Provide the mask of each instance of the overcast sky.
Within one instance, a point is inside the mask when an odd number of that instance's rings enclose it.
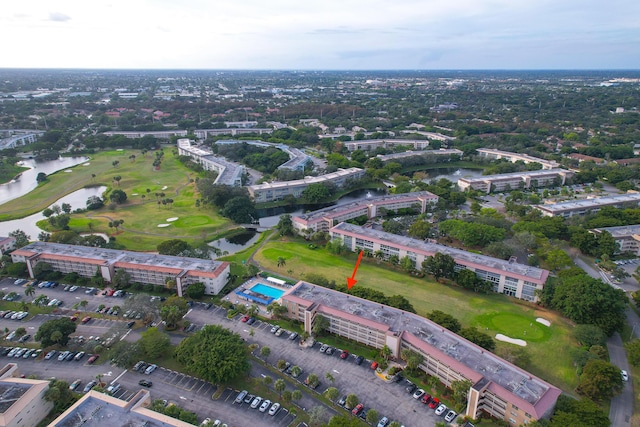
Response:
[[[640,69],[640,0],[292,0],[4,0],[0,9],[1,67],[70,68],[172,68],[195,69],[563,69]]]

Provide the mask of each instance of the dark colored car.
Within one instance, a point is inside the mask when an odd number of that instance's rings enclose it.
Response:
[[[355,360],[355,362],[357,365],[361,365],[364,360],[364,357],[359,355],[358,355]]]
[[[147,380],[140,380],[139,383],[139,385],[146,387],[152,387],[152,382]]]

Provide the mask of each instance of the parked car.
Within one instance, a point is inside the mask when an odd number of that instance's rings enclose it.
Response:
[[[58,357],[58,361],[63,361],[67,357],[70,352],[69,351],[65,351],[61,353],[60,353]]]
[[[415,384],[411,383],[405,387],[405,391],[406,390],[408,394],[412,394],[416,389],[417,388]]]
[[[278,331],[279,327],[280,326],[275,325],[271,328],[270,332],[273,334],[274,334]]]
[[[81,324],[85,324],[89,322],[92,318],[89,316],[87,316],[83,318],[81,322],[83,323]]]
[[[443,404],[441,404],[436,408],[435,413],[435,414],[439,416],[443,414],[447,411],[448,408]]]
[[[364,357],[360,355],[358,355],[355,360],[355,362],[357,365],[361,365],[364,360]]]
[[[267,399],[263,401],[259,408],[260,413],[261,412],[264,412],[270,407],[271,403],[271,401]]]
[[[298,337],[298,333],[294,332],[292,332],[289,337],[290,340],[294,340]]]
[[[74,356],[74,360],[79,361],[84,357],[86,353],[84,351],[80,351]]]
[[[445,416],[445,421],[449,423],[453,421],[457,416],[457,414],[455,411],[451,410],[449,410]]]
[[[112,393],[113,393],[117,392],[120,388],[121,387],[119,383],[116,383],[111,385],[107,388],[107,392]]]
[[[347,350],[343,350],[340,355],[340,358],[343,359],[347,359],[349,355],[349,352]]]
[[[385,416],[383,416],[379,421],[377,425],[377,427],[386,427],[389,422],[389,419]]]
[[[425,391],[423,389],[419,388],[413,394],[413,398],[416,399],[420,399],[425,393]]]
[[[255,397],[255,395],[251,394],[247,394],[244,399],[243,402],[246,404],[250,404],[253,400]]]
[[[436,397],[435,396],[429,404],[429,408],[434,409],[436,409],[440,404],[440,402],[438,398]]]
[[[431,399],[431,395],[427,394],[424,394],[424,395],[421,400],[421,401],[423,404],[427,404],[429,403]]]
[[[246,323],[250,318],[250,316],[246,315],[245,315],[241,318],[241,322]]]
[[[629,379],[628,374],[626,370],[621,370],[621,374],[622,380],[626,382]]]
[[[146,368],[145,373],[147,375],[149,375],[156,370],[157,366],[158,365],[152,364]]]
[[[87,384],[83,390],[83,392],[87,393],[88,392],[94,387],[97,385],[97,381],[96,380],[92,380]]]
[[[347,396],[345,394],[343,397],[338,400],[338,404],[341,406],[344,406],[346,403]]]
[[[23,336],[19,339],[19,342],[24,343],[28,341],[31,337],[31,335],[29,334],[27,334]]]
[[[249,393],[245,390],[242,390],[237,396],[235,400],[235,403],[242,403],[242,402],[247,395]]]
[[[74,382],[70,384],[69,389],[73,391],[75,391],[81,383],[81,381],[82,380],[78,379],[74,381]]]
[[[88,364],[93,364],[99,357],[99,355],[97,354],[92,354],[87,361]]]
[[[352,409],[352,413],[353,415],[357,415],[364,409],[364,405],[362,403],[358,403],[356,407]]]
[[[45,356],[45,360],[48,360],[54,357],[57,352],[55,351],[57,350],[50,350]]]
[[[252,409],[256,409],[261,403],[262,402],[262,398],[258,396],[256,396],[250,406]]]
[[[282,328],[281,328],[279,329],[278,329],[276,333],[274,334],[279,337],[280,336],[286,331]]]
[[[273,416],[277,413],[280,408],[281,405],[280,404],[276,402],[271,407],[268,412],[269,414],[269,415]]]
[[[319,350],[321,353],[325,353],[325,352],[328,347],[326,344],[322,344]]]

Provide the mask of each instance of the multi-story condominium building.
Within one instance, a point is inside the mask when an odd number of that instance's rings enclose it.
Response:
[[[536,205],[535,208],[541,211],[543,215],[552,217],[557,216],[567,217],[593,214],[597,212],[603,207],[608,206],[619,208],[630,207],[636,207],[640,205],[640,193],[625,194],[596,198],[590,198],[570,201],[552,204]]]
[[[282,200],[289,195],[296,197],[300,197],[302,193],[309,185],[319,183],[332,183],[338,187],[342,187],[350,181],[364,177],[365,171],[359,168],[350,168],[348,169],[341,169],[335,172],[315,177],[307,177],[303,179],[291,181],[274,182],[248,186],[249,193],[253,198],[256,203],[261,203]]]
[[[617,253],[630,253],[637,256],[640,256],[640,225],[634,225],[610,227],[596,228],[589,231],[595,234],[600,234],[604,232],[610,233],[617,245]]]
[[[305,331],[311,334],[316,317],[320,315],[328,319],[330,332],[378,349],[387,346],[395,357],[399,357],[403,349],[410,349],[423,356],[423,362],[418,366],[428,374],[435,377],[448,387],[455,381],[470,381],[471,385],[464,414],[476,419],[481,413],[485,412],[514,426],[520,426],[538,419],[550,417],[561,390],[429,320],[415,314],[301,281],[282,295],[279,303],[287,308],[289,317],[304,324]]]
[[[30,276],[34,279],[34,268],[39,262],[46,262],[54,270],[65,274],[74,272],[83,277],[93,277],[98,273],[110,284],[118,270],[123,270],[130,275],[130,282],[167,286],[168,281],[175,281],[178,295],[182,296],[185,289],[193,283],[202,282],[205,286],[205,293],[212,295],[218,294],[226,284],[230,267],[229,263],[210,260],[99,248],[42,242],[34,242],[11,253],[13,262],[25,262]]]
[[[344,142],[345,147],[351,152],[356,150],[371,151],[377,148],[392,148],[399,145],[406,146],[411,146],[416,150],[423,150],[429,147],[429,140],[415,140],[393,139],[376,139],[374,140],[368,140],[350,141]]]
[[[271,128],[219,128],[217,129],[205,129],[195,130],[194,133],[198,139],[205,139],[208,137],[213,137],[223,135],[228,135],[235,136],[247,134],[271,134],[274,130]]]
[[[503,151],[495,149],[480,148],[476,150],[479,156],[491,159],[505,159],[513,163],[520,161],[524,162],[525,164],[534,163],[538,163],[542,165],[542,169],[553,169],[559,167],[558,162],[543,159],[527,155],[528,154],[521,154]]]
[[[39,137],[45,133],[44,131],[32,130],[0,130],[0,150],[9,148],[13,148],[30,144],[36,142],[39,138]]]
[[[332,227],[338,224],[364,215],[370,219],[380,215],[381,210],[393,211],[397,212],[399,209],[415,207],[420,213],[424,213],[428,206],[435,205],[438,201],[438,196],[426,191],[422,192],[416,192],[390,195],[362,200],[343,205],[333,206],[314,211],[309,213],[296,215],[292,216],[293,227],[298,233],[303,234],[309,230],[313,232],[322,231],[327,232]]]
[[[437,150],[409,151],[400,153],[396,153],[384,155],[377,155],[376,157],[385,162],[412,157],[423,157],[427,158],[432,157],[439,159],[436,161],[441,161],[440,157],[441,158],[445,158],[448,156],[450,161],[453,160],[458,160],[463,156],[463,151],[455,149],[441,149]]]
[[[53,408],[55,402],[45,399],[45,395],[49,388],[49,381],[24,378],[19,378],[18,367],[16,363],[9,363],[0,369],[0,395],[2,398],[0,401],[0,426],[14,427],[31,426],[35,426],[40,424]]]
[[[455,260],[455,267],[456,271],[467,269],[475,272],[477,276],[493,285],[493,290],[517,298],[534,302],[538,300],[535,290],[542,290],[549,274],[547,270],[520,264],[512,260],[507,261],[458,249],[435,243],[423,241],[346,223],[341,223],[329,230],[332,240],[340,239],[346,247],[354,251],[363,250],[373,252],[382,251],[385,258],[395,255],[400,259],[407,257],[419,268],[428,256],[433,256],[437,253],[449,255]]]
[[[202,149],[192,144],[190,140],[186,138],[182,138],[177,141],[178,151],[179,155],[189,156],[197,163],[201,165],[203,169],[217,172],[219,174],[213,184],[236,186],[242,186],[242,181],[245,171],[242,165],[229,161],[222,157],[216,156],[210,151]]]
[[[226,127],[231,128],[231,127],[240,128],[254,128],[259,123],[256,121],[225,121],[224,123]]]
[[[218,145],[229,145],[245,143],[249,145],[257,146],[266,148],[269,147],[273,147],[283,151],[289,156],[289,160],[278,167],[278,169],[285,169],[303,171],[308,164],[313,162],[312,161],[311,157],[300,150],[289,146],[285,144],[280,144],[272,143],[256,140],[220,140],[215,143]]]
[[[548,170],[508,173],[485,176],[474,178],[460,178],[457,183],[459,188],[463,191],[467,189],[479,190],[488,194],[494,192],[508,191],[514,189],[524,189],[563,185],[576,174],[572,171],[561,169],[550,169]]]
[[[12,250],[15,249],[15,242],[16,242],[15,238],[11,237],[6,237],[0,236],[0,255],[3,255]]]
[[[187,130],[166,130],[164,131],[112,131],[104,132],[104,134],[108,136],[121,135],[131,139],[141,138],[145,136],[152,136],[158,139],[169,139],[174,136],[183,137],[187,135]]]

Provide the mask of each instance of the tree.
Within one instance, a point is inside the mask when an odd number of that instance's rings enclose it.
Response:
[[[564,250],[560,249],[554,249],[547,252],[546,257],[546,261],[550,269],[557,271],[563,268],[571,266],[573,263],[569,256]]]
[[[61,208],[64,213],[65,211],[65,214],[70,214],[72,209],[72,207],[70,204],[66,203],[62,203]]]
[[[233,198],[226,203],[221,211],[222,215],[229,218],[236,223],[252,223],[259,217],[254,204],[248,196],[241,196]]]
[[[290,402],[292,399],[292,395],[291,391],[287,390],[284,390],[281,395],[282,400],[287,403]]]
[[[280,397],[282,397],[282,393],[285,389],[286,388],[286,384],[283,379],[277,379],[274,384],[274,389],[279,393]]]
[[[19,229],[16,230],[8,233],[9,237],[11,237],[15,238],[15,247],[19,249],[29,244],[31,237],[28,235],[23,231]]]
[[[263,346],[260,350],[260,354],[263,358],[267,359],[271,353],[271,351],[269,347],[267,346]]]
[[[273,382],[273,378],[269,376],[265,376],[263,379],[263,382],[266,387],[269,387]]]
[[[48,178],[47,177],[46,173],[42,172],[39,172],[37,175],[36,180],[38,184],[41,183],[46,182]]]
[[[277,259],[277,267],[282,267],[286,265],[286,259],[284,257],[280,256]]]
[[[186,296],[192,299],[198,299],[204,296],[206,288],[203,282],[197,282],[188,286],[184,292]]]
[[[34,286],[30,285],[25,288],[24,293],[27,297],[30,297],[34,295],[36,291]]]
[[[170,339],[168,335],[155,327],[151,327],[142,333],[139,341],[142,349],[147,356],[154,359],[159,357],[165,353],[170,346]]]
[[[114,203],[121,204],[125,203],[127,199],[127,195],[126,194],[123,190],[118,189],[114,190],[113,190],[109,196],[109,200]]]
[[[424,272],[431,275],[438,281],[441,277],[448,278],[452,278],[455,272],[455,261],[452,256],[438,252],[431,256],[426,257],[422,264],[423,273]]]
[[[21,337],[24,336],[27,332],[25,328],[24,327],[20,327],[15,330],[15,333],[17,337]]]
[[[281,215],[278,223],[277,226],[278,231],[281,236],[290,235],[292,235],[294,230],[293,225],[290,214],[284,214],[282,215]]]
[[[128,287],[131,279],[131,275],[124,269],[116,269],[112,282],[113,286],[117,289],[122,289]]]
[[[39,328],[34,338],[36,341],[40,341],[42,348],[45,348],[54,345],[66,346],[69,340],[69,336],[76,331],[76,323],[72,321],[67,317],[63,317],[61,318],[49,320],[43,323]]]
[[[157,245],[157,249],[159,254],[168,255],[179,256],[190,250],[190,245],[186,241],[178,239],[170,239],[164,241]]]
[[[477,328],[473,327],[463,328],[459,331],[459,335],[464,338],[487,350],[492,351],[495,349],[495,342],[492,337],[487,334],[480,332]]]
[[[367,423],[371,424],[372,425],[377,422],[379,418],[379,414],[377,410],[372,408],[367,412],[366,419]]]
[[[294,401],[299,401],[302,397],[302,392],[299,390],[297,389],[292,392],[292,396],[291,396]]]
[[[324,393],[328,400],[335,401],[335,399],[337,399],[339,395],[339,390],[335,387],[329,387]]]
[[[619,368],[606,361],[598,359],[591,359],[585,365],[579,383],[576,389],[578,393],[595,401],[601,401],[610,399],[621,391],[623,387],[623,382]]]
[[[429,237],[431,229],[431,223],[423,220],[417,220],[409,227],[408,232],[409,236],[413,237],[417,239],[425,239]]]
[[[640,366],[640,339],[635,339],[625,344],[625,348],[627,351],[627,355],[630,363],[634,366]]]
[[[216,325],[207,325],[191,336],[183,340],[178,347],[175,354],[176,360],[180,363],[189,371],[202,378],[215,384],[229,381],[249,371],[249,364],[244,340],[237,334]]]
[[[48,300],[48,299],[47,295],[43,294],[41,294],[36,297],[33,302],[36,306],[40,306],[45,304]]]
[[[292,368],[291,373],[293,377],[297,377],[302,373],[302,369],[299,366],[295,365]]]
[[[317,314],[315,317],[312,328],[312,332],[317,336],[321,336],[324,332],[328,331],[331,325],[329,319],[324,316]]]
[[[453,316],[443,312],[439,310],[434,310],[428,314],[427,317],[429,319],[454,333],[458,333],[461,329],[461,325],[459,321]]]
[[[172,296],[162,303],[160,310],[160,314],[161,318],[165,321],[168,329],[174,329],[177,325],[180,320],[187,312],[189,307],[185,299],[177,296]]]
[[[361,421],[356,417],[351,417],[344,415],[337,415],[332,417],[326,427],[361,427]],[[325,138],[328,139],[330,138]]]
[[[349,394],[346,399],[345,403],[345,407],[348,409],[351,409],[355,407],[359,402],[359,401],[358,397],[354,394]]]
[[[271,302],[267,307],[267,312],[271,313],[275,319],[280,318],[284,315],[284,314],[288,312],[288,311],[287,307],[283,306],[276,302]]]
[[[454,391],[453,396],[455,403],[456,410],[459,412],[466,407],[468,394],[470,389],[472,385],[471,381],[466,380],[464,381],[453,381],[451,384],[451,389]]]
[[[100,197],[96,196],[91,196],[87,199],[86,204],[86,206],[88,210],[94,210],[102,208],[104,206],[104,202]]]
[[[312,183],[306,187],[301,196],[303,202],[310,204],[315,204],[328,201],[332,194],[328,186],[323,183]]]
[[[610,427],[610,421],[607,414],[595,403],[592,400],[584,398],[578,400],[563,394],[558,397],[554,414],[548,427],[562,427],[571,426],[592,427]]]
[[[595,345],[606,345],[606,336],[602,330],[602,329],[594,325],[577,325],[573,332],[574,336],[578,342],[580,342],[583,347],[589,348]]]

